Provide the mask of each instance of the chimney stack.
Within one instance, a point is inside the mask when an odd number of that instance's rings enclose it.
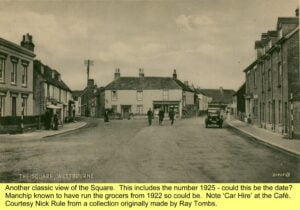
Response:
[[[114,74],[114,80],[116,80],[120,78],[120,69],[118,68],[116,68],[116,70]]]
[[[21,42],[21,47],[23,47],[33,52],[34,50],[35,45],[34,45],[32,41],[32,37],[31,35],[27,33],[26,35],[23,35],[23,38]]]
[[[223,92],[223,88],[222,85],[219,89],[222,94]]]
[[[177,80],[177,76],[176,69],[174,69],[173,74],[173,79],[176,80]]]
[[[89,79],[88,82],[88,87],[93,87],[94,85],[94,79]]]
[[[296,17],[299,17],[299,8],[300,7],[296,8],[295,13]]]
[[[139,77],[144,77],[144,70],[141,68],[139,68]]]

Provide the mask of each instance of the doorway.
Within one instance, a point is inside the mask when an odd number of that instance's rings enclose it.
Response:
[[[129,119],[129,116],[131,112],[131,105],[121,105],[121,112],[123,119]]]
[[[16,97],[12,97],[12,116],[16,116]]]

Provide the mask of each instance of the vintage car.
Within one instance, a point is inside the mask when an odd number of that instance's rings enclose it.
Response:
[[[221,114],[221,110],[216,108],[214,109],[208,109],[207,114],[207,116],[205,120],[205,127],[207,128],[212,125],[219,126],[217,127],[222,128],[223,122],[223,116]]]

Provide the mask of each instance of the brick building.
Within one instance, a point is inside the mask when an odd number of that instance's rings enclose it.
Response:
[[[291,138],[300,135],[300,83],[299,60],[299,25],[298,8],[295,17],[278,17],[276,30],[269,31],[261,34],[261,39],[255,42],[255,47],[257,59],[253,62],[244,70],[246,77],[246,83],[245,104],[247,117],[250,118],[253,124],[273,131],[287,135]]]

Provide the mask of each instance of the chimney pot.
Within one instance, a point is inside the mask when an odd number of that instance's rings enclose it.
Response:
[[[175,70],[174,68],[173,75],[173,79],[176,80],[177,78],[176,68]]]
[[[118,68],[117,67],[114,75],[114,80],[115,80],[119,79],[121,75],[120,74],[120,69]]]
[[[295,13],[296,17],[299,17],[299,8],[300,7],[296,8]]]
[[[89,79],[88,82],[88,87],[90,87],[94,86],[94,79]]]
[[[23,47],[33,52],[34,50],[35,45],[34,44],[32,41],[32,36],[28,33],[25,35],[23,35],[23,38],[21,42],[21,47]]]
[[[144,70],[141,68],[139,68],[139,77],[144,77]]]

